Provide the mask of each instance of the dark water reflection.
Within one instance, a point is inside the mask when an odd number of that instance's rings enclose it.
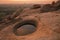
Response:
[[[21,27],[17,29],[17,34],[20,35],[25,35],[33,33],[36,29],[36,27],[32,25],[25,25],[21,26]]]

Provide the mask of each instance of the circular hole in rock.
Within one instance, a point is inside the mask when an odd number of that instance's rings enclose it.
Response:
[[[34,32],[36,29],[33,25],[24,25],[19,28],[17,30],[18,35],[26,35]]]
[[[26,22],[28,23],[24,23],[16,25],[17,27],[14,28],[14,31],[15,35],[19,36],[23,36],[26,35],[31,34],[36,31],[36,24],[33,22]]]

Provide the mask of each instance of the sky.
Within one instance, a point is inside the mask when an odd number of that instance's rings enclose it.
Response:
[[[41,3],[39,4],[43,3],[43,4],[47,3],[51,3],[53,1],[57,1],[55,0],[0,0],[0,4],[22,4],[26,3],[24,4],[36,3]]]

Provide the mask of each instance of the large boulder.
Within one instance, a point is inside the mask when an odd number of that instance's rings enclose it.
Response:
[[[40,10],[42,12],[48,12],[53,10],[52,7],[54,7],[50,4],[46,4],[42,6]]]
[[[34,5],[33,5],[32,9],[36,9],[41,8],[41,5],[40,4],[36,4]]]

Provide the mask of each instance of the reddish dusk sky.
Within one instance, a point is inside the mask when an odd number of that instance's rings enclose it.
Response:
[[[22,4],[27,3],[25,4],[34,3],[51,3],[53,1],[57,1],[55,0],[0,0],[0,4]]]

